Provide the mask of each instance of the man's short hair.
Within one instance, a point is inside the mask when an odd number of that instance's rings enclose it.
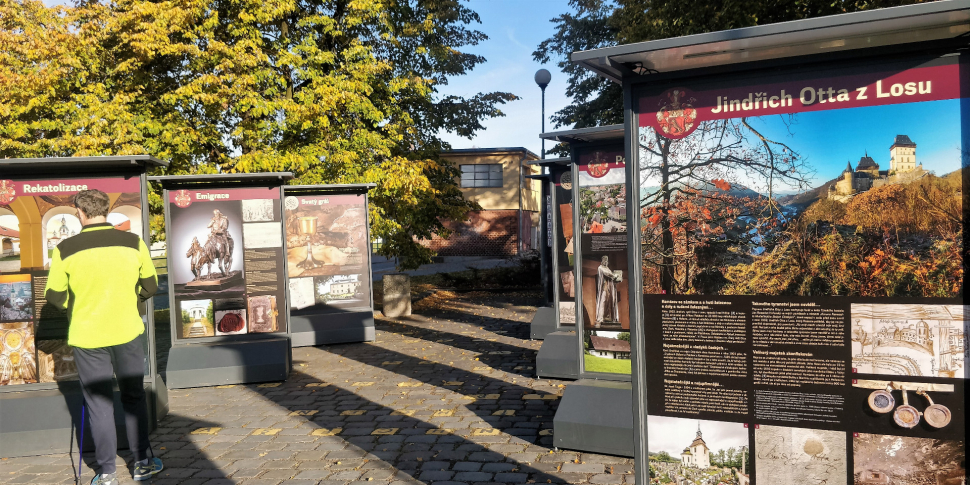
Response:
[[[86,217],[91,218],[99,217],[107,215],[110,207],[110,201],[108,196],[105,192],[95,189],[83,190],[77,193],[74,198],[74,206],[78,209],[83,212]]]

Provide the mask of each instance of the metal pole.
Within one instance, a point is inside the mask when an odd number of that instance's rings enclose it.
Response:
[[[545,111],[544,113],[545,105],[545,85],[541,86],[542,98],[542,132],[543,134],[545,131]],[[543,138],[541,142],[542,143],[541,156],[542,160],[546,158],[545,145],[545,139]]]

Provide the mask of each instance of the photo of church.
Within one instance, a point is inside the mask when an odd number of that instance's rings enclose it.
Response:
[[[744,424],[714,421],[654,416],[648,417],[648,437],[651,478],[663,483],[672,483],[688,485],[719,484],[746,485],[750,483],[750,450],[747,429]]]

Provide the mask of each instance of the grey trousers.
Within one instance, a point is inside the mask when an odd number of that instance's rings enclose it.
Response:
[[[129,445],[136,461],[146,459],[149,447],[148,434],[148,415],[146,395],[144,388],[144,357],[143,340],[145,336],[141,335],[130,342],[115,346],[89,349],[74,347],[73,351],[85,402],[90,426],[89,432],[95,444],[96,459],[102,474],[116,473],[117,435],[115,422],[112,375],[117,377]]]

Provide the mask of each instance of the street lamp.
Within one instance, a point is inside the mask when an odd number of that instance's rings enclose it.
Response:
[[[545,108],[545,90],[551,79],[551,75],[549,71],[545,69],[540,69],[535,74],[534,79],[542,91],[542,133],[544,133],[545,119],[544,106]],[[543,137],[542,142],[542,147],[541,158],[545,160],[545,140]]]

